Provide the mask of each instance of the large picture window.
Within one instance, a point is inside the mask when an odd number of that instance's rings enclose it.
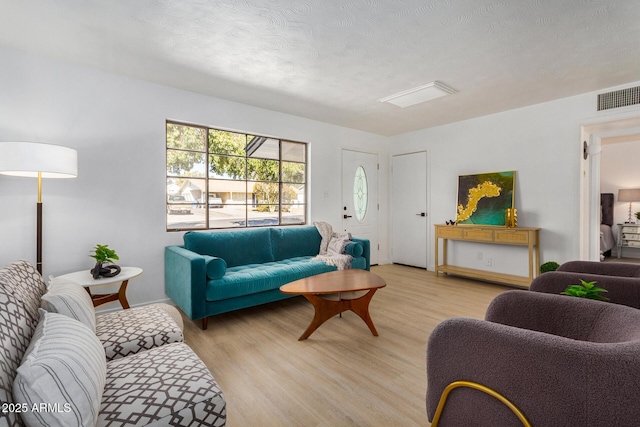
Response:
[[[172,122],[166,122],[167,161],[166,168],[166,208],[167,230],[211,229],[306,224],[306,144],[269,137],[221,130]]]

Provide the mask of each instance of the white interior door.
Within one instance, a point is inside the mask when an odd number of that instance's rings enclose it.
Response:
[[[392,242],[391,262],[424,268],[427,268],[427,156],[426,151],[408,154],[392,156],[392,186],[391,190]]]
[[[350,233],[355,237],[369,239],[371,246],[370,258],[371,264],[378,264],[379,243],[378,238],[378,154],[365,153],[348,150],[343,150],[342,154],[343,164],[342,174],[343,196],[343,230]]]

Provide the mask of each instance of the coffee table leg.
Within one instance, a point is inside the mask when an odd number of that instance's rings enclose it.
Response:
[[[128,284],[128,280],[124,280],[121,285],[118,294],[118,298],[124,310],[125,309],[129,309],[130,307],[128,301],[126,297],[126,289]]]
[[[313,319],[308,327],[298,340],[301,341],[306,339],[321,325],[329,319],[337,314],[349,309],[350,305],[349,301],[338,301],[330,300],[311,294],[305,294],[304,297],[313,305],[315,310]]]
[[[92,294],[89,288],[85,288],[89,294],[92,298],[94,307],[96,307],[106,303],[115,301],[119,301],[124,309],[129,309],[130,307],[128,301],[126,297],[126,289],[128,284],[128,280],[124,280],[121,284],[118,293],[102,294]]]
[[[368,293],[357,299],[349,300],[351,303],[350,309],[360,317],[367,325],[374,336],[378,336],[378,333],[374,325],[369,313],[369,304],[373,296],[377,289],[371,289]]]
[[[377,289],[371,289],[368,293],[356,299],[341,300],[337,301],[323,298],[317,295],[309,294],[304,295],[307,300],[314,306],[315,311],[313,319],[308,327],[298,340],[300,341],[305,340],[320,326],[329,319],[337,314],[344,312],[342,311],[350,310],[357,314],[367,325],[374,336],[379,336],[370,316],[368,308],[371,300]]]

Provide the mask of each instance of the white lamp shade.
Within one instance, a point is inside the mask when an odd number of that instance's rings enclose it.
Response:
[[[0,174],[16,176],[31,177],[37,177],[40,171],[42,178],[73,178],[77,177],[77,150],[61,146],[49,144],[29,142],[0,142]]]
[[[619,189],[618,197],[618,201],[621,202],[636,202],[640,201],[640,189]]]

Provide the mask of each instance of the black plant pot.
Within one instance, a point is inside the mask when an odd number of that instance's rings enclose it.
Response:
[[[97,262],[93,269],[90,270],[91,274],[94,279],[98,279],[100,277],[113,277],[119,274],[121,270],[120,266],[111,264],[107,265],[103,263]]]

